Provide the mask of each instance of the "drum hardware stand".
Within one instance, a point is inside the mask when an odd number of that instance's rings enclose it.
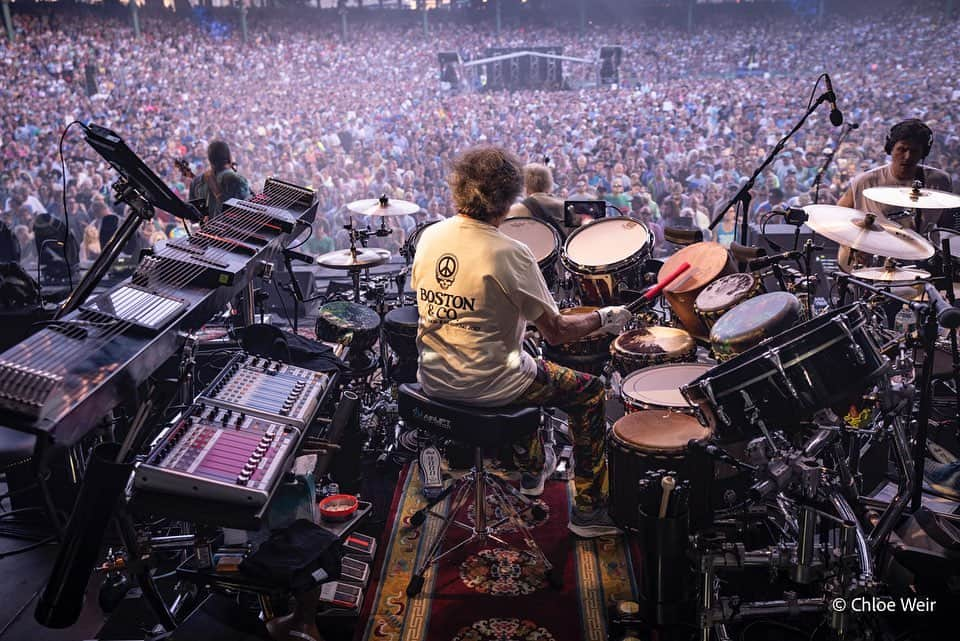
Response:
[[[350,240],[350,244],[349,249],[352,257],[356,260],[357,252],[357,242],[359,241],[361,247],[366,248],[370,236],[386,237],[392,234],[393,229],[386,226],[386,217],[381,217],[381,226],[377,229],[373,229],[368,225],[362,228],[356,227],[353,223],[353,217],[350,216],[347,224],[343,225],[343,229],[347,230]],[[365,268],[359,267],[351,267],[349,270],[353,284],[354,302],[360,304],[360,272]],[[381,197],[381,204],[386,207],[386,197]],[[369,271],[367,267],[367,274],[369,277]]]
[[[941,246],[943,261],[944,278],[947,285],[946,290],[946,299],[952,307],[956,305],[956,296],[952,285],[954,281],[955,269],[950,252],[950,236],[941,239]],[[951,370],[954,388],[956,413],[960,416],[960,348],[958,348],[957,330],[952,328],[949,332],[951,352]]]
[[[743,246],[749,245],[747,238],[748,232],[748,219],[750,204],[752,199],[751,192],[759,175],[771,164],[784,148],[786,144],[803,126],[808,118],[820,105],[833,97],[833,91],[827,91],[821,95],[810,105],[797,123],[784,137],[779,140],[765,159],[738,191],[725,205],[717,209],[717,214],[708,227],[711,232],[719,225],[728,210],[732,207],[736,207],[735,216],[736,226],[739,231],[738,242]],[[745,266],[741,264],[740,268],[741,272]],[[819,86],[819,77],[817,82]]]
[[[939,325],[936,312],[932,304],[907,300],[883,289],[845,274],[838,275],[839,280],[848,283],[852,283],[872,293],[907,306],[919,315],[918,334],[924,357],[917,386],[920,391],[916,433],[913,450],[913,475],[914,482],[909,512],[915,513],[922,507],[923,475],[932,398],[932,385],[933,361]]]

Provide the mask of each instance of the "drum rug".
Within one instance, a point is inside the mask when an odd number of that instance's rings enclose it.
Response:
[[[570,534],[566,527],[573,486],[561,481],[549,481],[540,500],[547,513],[546,519],[533,523],[532,535],[551,562],[563,568],[564,584],[562,590],[551,586],[508,522],[497,530],[511,543],[511,548],[493,547],[478,549],[475,543],[453,552],[427,572],[421,595],[409,599],[404,592],[416,565],[441,527],[441,520],[429,517],[419,530],[410,528],[410,517],[425,503],[416,466],[409,466],[401,474],[392,510],[392,527],[382,544],[382,563],[369,584],[356,637],[357,641],[605,641],[607,637],[607,608],[616,600],[637,598],[630,548],[622,536],[582,541]],[[453,525],[447,540],[460,541],[468,532]],[[461,522],[472,522],[472,499],[460,515]],[[449,508],[449,498],[437,507],[444,515]]]

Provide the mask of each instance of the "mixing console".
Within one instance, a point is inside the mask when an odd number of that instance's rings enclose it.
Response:
[[[204,403],[268,419],[272,421],[295,426],[302,429],[312,421],[323,393],[329,384],[329,375],[267,359],[241,353],[232,359],[223,371],[199,397],[198,402]]]
[[[202,405],[194,405],[185,416],[173,426],[146,461],[137,468],[134,485],[148,490],[178,494],[212,500],[259,506],[265,504],[285,472],[300,441],[301,433],[297,428],[228,409]]]

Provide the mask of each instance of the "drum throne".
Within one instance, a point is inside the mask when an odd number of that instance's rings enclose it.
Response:
[[[495,448],[531,436],[540,428],[541,408],[533,406],[511,406],[495,408],[483,408],[432,399],[426,395],[418,384],[404,384],[399,387],[399,414],[409,426],[472,448],[474,452],[473,468],[462,477],[451,483],[411,518],[411,525],[416,528],[422,525],[429,516],[443,521],[435,540],[429,544],[427,554],[415,570],[406,590],[408,597],[417,596],[423,587],[424,575],[431,565],[458,549],[476,541],[485,544],[491,541],[505,546],[509,545],[496,530],[498,526],[509,521],[520,535],[531,555],[542,562],[547,581],[556,588],[562,585],[562,568],[554,568],[535,541],[522,515],[528,511],[538,520],[544,517],[543,510],[506,481],[485,470],[484,448]],[[442,550],[447,535],[453,524],[469,532],[468,537]],[[456,518],[472,496],[473,500],[473,525],[463,523]],[[502,516],[490,523],[486,507],[489,499],[494,503]],[[434,507],[448,497],[452,496],[448,514],[444,516],[434,511]]]

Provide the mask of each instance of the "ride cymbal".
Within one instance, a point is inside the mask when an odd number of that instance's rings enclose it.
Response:
[[[960,208],[960,196],[952,193],[926,188],[915,189],[911,187],[872,187],[864,190],[864,196],[876,202],[906,209],[947,209]]]

